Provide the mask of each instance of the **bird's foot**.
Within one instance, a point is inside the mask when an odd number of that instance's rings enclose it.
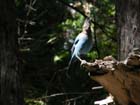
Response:
[[[87,61],[85,60],[81,60],[81,62],[80,66],[82,67],[87,64]]]

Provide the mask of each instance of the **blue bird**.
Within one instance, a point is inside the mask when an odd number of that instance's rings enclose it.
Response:
[[[71,58],[68,65],[68,70],[69,70],[73,62],[76,62],[74,61],[78,60],[82,61],[82,58],[81,60],[80,55],[86,55],[91,49],[93,45],[92,37],[91,33],[90,24],[90,20],[88,19],[86,19],[83,25],[83,27],[82,31],[76,38],[71,49]]]

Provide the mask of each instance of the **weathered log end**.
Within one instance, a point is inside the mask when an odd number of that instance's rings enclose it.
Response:
[[[89,73],[89,75],[91,78],[91,79],[96,81],[103,85],[106,90],[114,96],[115,100],[117,100],[118,103],[122,105],[140,105],[140,67],[140,50],[135,48],[124,61],[118,61],[114,58],[112,56],[108,56],[101,60],[95,60],[95,62],[81,62],[81,65],[84,66]]]

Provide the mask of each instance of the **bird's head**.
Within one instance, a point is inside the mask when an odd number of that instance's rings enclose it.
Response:
[[[90,29],[91,21],[89,18],[86,18],[83,25],[83,31],[87,32],[87,33],[91,32],[91,27]]]

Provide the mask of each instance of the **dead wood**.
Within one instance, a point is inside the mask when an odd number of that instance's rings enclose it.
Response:
[[[114,58],[112,56],[108,56],[101,60],[94,60],[96,61],[91,63],[89,62],[82,62],[82,64],[80,65],[84,66],[89,73],[89,75],[91,78],[91,79],[96,81],[103,85],[106,90],[110,93],[112,94],[119,104],[124,105],[140,105],[140,52],[138,49],[134,49],[124,61],[118,61]]]

